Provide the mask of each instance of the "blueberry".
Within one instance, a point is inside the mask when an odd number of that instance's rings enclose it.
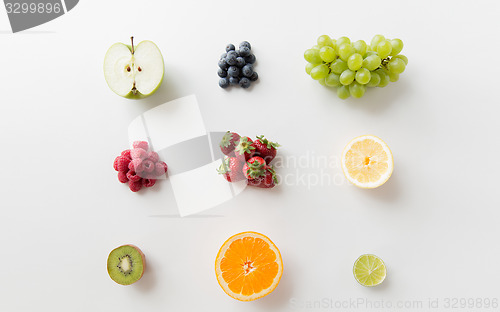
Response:
[[[250,81],[256,81],[258,79],[258,75],[257,72],[252,72],[254,73],[250,76],[252,77],[249,77]]]
[[[229,85],[229,80],[226,78],[221,78],[219,81],[219,86],[222,88],[227,88]]]
[[[220,68],[218,70],[218,76],[222,78],[226,77],[227,75],[227,71]]]
[[[235,55],[233,54],[228,54],[228,55],[225,60],[226,60],[226,63],[232,66],[232,65],[236,65],[237,61],[235,60],[237,59]]]
[[[225,59],[227,57],[227,53],[223,53],[220,58],[221,59]]]
[[[229,77],[229,83],[232,85],[237,85],[239,82],[239,78],[235,77]]]
[[[221,59],[220,61],[219,59],[218,65],[221,69],[226,70],[227,70],[229,66],[226,62],[225,59]]]
[[[232,44],[228,44],[226,47],[226,52],[228,52],[232,50],[235,50],[235,46]]]
[[[250,87],[251,83],[251,81],[247,78],[245,77],[240,79],[239,84],[242,88],[246,88]]]
[[[234,78],[238,77],[238,76],[240,72],[239,68],[235,66],[230,66],[228,70],[228,75],[231,77],[236,77]]]
[[[232,57],[234,56],[236,59],[239,55],[240,54],[236,51],[232,50],[232,51],[227,52],[227,57],[231,56]]]
[[[253,70],[253,66],[250,64],[245,65],[242,69],[242,72],[245,77],[251,77],[254,71]]]
[[[249,55],[244,58],[246,63],[252,64],[255,63],[256,59],[255,55],[253,54],[251,54]]]
[[[243,46],[244,47],[240,47],[239,51],[239,55],[245,57],[250,55],[251,53],[250,48]]]
[[[242,47],[248,47],[246,48],[251,49],[251,46],[249,42],[245,41],[241,42],[239,46],[241,50]]]
[[[243,57],[239,57],[236,59],[237,63],[236,65],[241,68],[242,67],[246,65],[245,59]]]

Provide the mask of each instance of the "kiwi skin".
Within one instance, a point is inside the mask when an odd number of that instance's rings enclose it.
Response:
[[[146,260],[145,255],[140,248],[132,244],[128,244],[117,247],[110,252],[110,256],[113,251],[122,247],[128,247],[126,246],[133,248],[140,254],[143,266],[143,271],[142,269],[141,275],[137,280],[136,282],[141,279],[144,274],[144,272],[146,269]],[[109,275],[111,276],[111,274],[108,267],[108,269],[107,270]],[[114,282],[114,279],[113,280]]]

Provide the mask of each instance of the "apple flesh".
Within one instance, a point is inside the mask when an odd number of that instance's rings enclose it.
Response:
[[[122,43],[116,43],[109,48],[105,56],[104,63],[104,75],[107,83],[111,90],[121,96],[132,99],[137,99],[144,98],[152,94],[158,89],[162,82],[164,74],[164,64],[162,55],[158,47],[151,41],[143,41],[134,47],[132,36],[131,41],[131,45],[126,45]]]

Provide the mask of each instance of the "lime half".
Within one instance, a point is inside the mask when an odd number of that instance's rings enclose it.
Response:
[[[371,286],[375,286],[381,284],[384,280],[386,276],[386,268],[384,262],[378,257],[374,255],[370,254],[366,254],[361,256],[355,261],[353,269],[354,277],[361,285],[370,287]]]

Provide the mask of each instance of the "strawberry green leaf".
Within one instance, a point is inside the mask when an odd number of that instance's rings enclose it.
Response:
[[[260,135],[262,136],[257,136],[257,140],[258,138],[263,144],[267,146],[268,150],[269,149],[273,148],[276,149],[281,146],[281,145],[276,142],[272,142],[265,138],[264,135]]]

